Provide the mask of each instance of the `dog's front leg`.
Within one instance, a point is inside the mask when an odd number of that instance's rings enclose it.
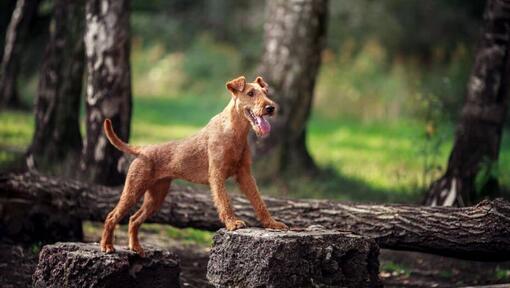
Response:
[[[265,228],[280,229],[288,229],[287,225],[281,222],[274,220],[261,197],[255,180],[251,173],[251,165],[249,155],[245,155],[244,163],[241,166],[238,172],[236,179],[239,185],[241,190],[246,196],[255,210],[257,217],[261,223]]]
[[[225,178],[220,176],[212,171],[210,174],[209,184],[212,191],[213,200],[218,212],[220,220],[224,223],[226,228],[230,231],[246,227],[245,222],[237,218],[234,213],[229,195],[227,193],[225,186]]]

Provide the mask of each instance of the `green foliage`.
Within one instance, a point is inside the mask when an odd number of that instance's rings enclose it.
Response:
[[[500,281],[506,281],[510,280],[510,270],[508,269],[503,269],[499,267],[497,267],[495,273],[495,278]]]
[[[409,277],[411,273],[409,269],[409,268],[391,261],[386,262],[382,263],[381,267],[381,271],[388,272],[395,275],[395,276],[399,275],[397,276],[403,275],[401,276]]]
[[[38,254],[42,248],[43,246],[44,245],[40,242],[32,244],[31,244],[29,248],[30,252],[34,255],[38,255]]]
[[[439,49],[452,52],[459,43],[474,43],[477,39],[485,1],[481,0],[464,1],[460,0],[452,0],[448,1],[440,0],[417,1],[399,0],[376,1],[364,0],[355,1],[345,0],[338,0],[330,2],[330,26],[328,46],[334,50],[341,48],[344,42],[353,37],[356,43],[364,43],[371,39],[375,38],[387,48],[391,57],[410,56],[426,60],[434,54],[434,50]],[[448,52],[444,55],[449,57]]]
[[[206,81],[210,83],[220,83],[225,82],[241,72],[240,66],[241,62],[240,54],[232,47],[227,45],[214,42],[208,34],[203,34],[197,39],[187,53],[183,65],[183,70],[186,74],[190,85]]]
[[[186,77],[182,71],[183,53],[167,53],[163,45],[157,42],[151,46],[144,47],[134,42],[134,47],[131,58],[132,64],[133,86],[133,95],[158,96],[175,97],[179,96],[186,79]]]
[[[422,174],[419,183],[420,186],[418,190],[425,191],[429,188],[432,182],[439,178],[443,170],[444,165],[446,164],[445,159],[445,154],[444,147],[445,143],[448,139],[448,137],[451,133],[451,129],[445,129],[445,127],[438,127],[443,129],[438,129],[432,121],[426,123],[423,139],[417,146],[417,155],[422,161]]]
[[[477,174],[475,178],[475,190],[477,198],[482,198],[489,195],[486,195],[492,191],[488,191],[488,184],[495,180],[500,178],[500,170],[498,161],[493,161],[489,158],[485,157],[479,165],[479,169]]]
[[[445,64],[440,52],[431,62],[431,66],[425,67],[415,58],[405,58],[391,59],[388,51],[379,41],[372,39],[359,46],[351,39],[347,39],[338,53],[328,49],[324,54],[314,105],[326,116],[331,117],[353,118],[368,120],[394,120],[404,117],[408,117],[428,122],[438,123],[455,120],[462,103],[471,64],[471,55],[463,46],[459,46],[454,54],[454,60]]]

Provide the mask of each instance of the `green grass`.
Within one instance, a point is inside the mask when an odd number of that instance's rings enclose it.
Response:
[[[362,183],[366,186],[366,190],[362,192],[378,191],[384,195],[379,195],[371,200],[388,200],[399,202],[418,198],[421,189],[428,184],[423,177],[423,162],[426,155],[424,151],[428,144],[425,138],[424,124],[412,120],[365,122],[353,120],[342,120],[322,119],[316,116],[310,123],[310,134],[308,146],[315,160],[322,166],[330,167],[342,177]],[[445,165],[451,143],[445,141],[435,155],[438,163]],[[351,199],[360,200],[370,200],[372,195],[354,195],[359,191],[346,191],[346,194],[352,195]],[[451,131],[448,126],[445,130]]]
[[[184,242],[200,244],[206,246],[212,246],[213,232],[204,231],[196,229],[191,228],[179,229],[169,226],[167,226],[165,230],[166,235],[174,239],[180,240]]]
[[[499,267],[498,266],[495,272],[495,278],[500,281],[506,281],[510,280],[510,270],[508,269],[503,269]]]
[[[425,140],[425,124],[412,120],[386,121],[371,121],[349,120],[321,117],[318,111],[314,111],[309,127],[308,146],[315,160],[327,172],[313,176],[304,176],[283,184],[279,182],[262,183],[263,191],[273,195],[284,195],[300,198],[324,198],[359,201],[382,202],[412,202],[420,199],[423,188],[427,186],[429,181],[440,175],[441,169],[435,169],[427,179],[423,178],[424,157],[435,157],[434,163],[444,168],[451,146],[453,130],[448,124],[441,127],[436,137],[445,137],[437,151],[424,152],[430,143]],[[135,96],[134,103],[132,142],[139,144],[157,143],[188,136],[197,131],[228,102],[228,96],[223,92],[210,91],[200,94],[184,94],[178,97],[151,97]],[[32,114],[21,112],[4,111],[0,115],[0,166],[12,160],[28,146],[34,126]],[[500,180],[505,187],[510,187],[510,140],[509,133],[505,131],[501,152],[500,169]]]
[[[409,277],[411,272],[409,268],[391,261],[390,261],[383,263],[381,266],[381,271],[382,271],[394,274],[395,275],[405,275],[403,276]]]
[[[33,116],[25,112],[13,111],[2,111],[0,114],[0,168],[7,166],[14,161],[15,161],[18,156],[23,153],[26,148],[29,144],[31,140],[34,124]]]
[[[185,228],[183,229],[177,228],[167,225],[148,223],[144,223],[140,228],[143,233],[148,233],[152,235],[158,235],[171,238],[180,242],[183,244],[194,244],[206,247],[211,247],[214,233],[213,232],[190,228]],[[103,228],[102,224],[87,221],[83,221],[83,226],[84,234],[93,240],[99,239]],[[127,235],[128,225],[119,225],[118,229],[123,232],[119,237],[123,235]]]

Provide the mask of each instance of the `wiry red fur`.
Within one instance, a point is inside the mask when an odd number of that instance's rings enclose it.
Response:
[[[131,164],[127,174],[125,185],[118,204],[106,217],[100,248],[105,252],[113,252],[113,232],[115,227],[128,210],[144,195],[143,206],[129,218],[129,248],[143,256],[143,250],[138,240],[138,229],[143,222],[160,208],[169,190],[171,181],[178,178],[192,182],[210,185],[214,202],[221,220],[229,230],[235,230],[246,226],[245,222],[236,217],[225,187],[226,178],[234,176],[243,192],[254,208],[257,216],[264,227],[276,229],[287,229],[286,225],[273,219],[260,196],[256,183],[251,171],[251,156],[247,140],[247,136],[251,126],[259,134],[257,126],[252,124],[245,114],[245,109],[250,109],[256,116],[266,115],[265,106],[276,106],[267,96],[268,88],[267,84],[260,76],[253,82],[248,84],[242,75],[226,84],[232,98],[226,108],[212,119],[200,132],[188,138],[157,145],[137,147],[126,144],[116,136],[107,118],[104,124],[105,134],[113,145],[123,152],[138,156]],[[252,96],[247,95],[251,90]]]

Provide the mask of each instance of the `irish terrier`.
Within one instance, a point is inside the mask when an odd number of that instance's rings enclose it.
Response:
[[[226,86],[231,95],[231,100],[224,110],[212,118],[208,124],[196,134],[188,138],[163,144],[140,147],[127,144],[120,140],[114,132],[110,120],[106,119],[104,123],[105,134],[109,140],[118,150],[137,156],[129,168],[121,197],[117,205],[106,217],[100,246],[103,252],[114,252],[112,240],[115,227],[128,210],[144,195],[144,200],[140,209],[130,217],[128,230],[129,238],[129,249],[143,256],[143,250],[138,239],[138,229],[143,222],[160,208],[168,192],[172,180],[177,178],[197,183],[210,185],[214,202],[221,220],[229,231],[245,227],[245,222],[237,218],[233,210],[230,199],[225,188],[225,182],[227,178],[234,176],[243,192],[253,206],[259,220],[264,227],[276,229],[287,229],[286,225],[273,219],[260,196],[255,180],[251,172],[251,157],[247,136],[251,127],[260,138],[270,134],[271,126],[265,118],[275,113],[275,103],[268,98],[268,84],[259,76],[253,83],[247,83],[245,77],[241,76],[227,83]]]

